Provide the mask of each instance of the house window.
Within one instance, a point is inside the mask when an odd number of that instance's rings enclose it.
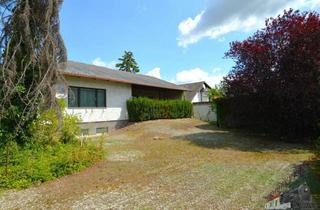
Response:
[[[102,133],[108,133],[108,127],[99,127],[101,128],[96,128],[96,133],[98,134],[102,134],[100,133],[104,134]]]
[[[83,87],[69,87],[68,92],[68,106],[71,107],[83,107],[87,108],[100,107],[106,107],[106,90],[104,89],[85,88]]]

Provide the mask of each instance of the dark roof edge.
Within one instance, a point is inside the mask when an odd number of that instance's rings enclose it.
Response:
[[[91,75],[81,74],[77,73],[73,73],[69,72],[61,71],[63,75],[67,76],[76,77],[92,79],[97,80],[109,81],[113,82],[129,84],[141,85],[142,86],[155,87],[164,89],[179,90],[185,91],[189,91],[189,89],[184,87],[182,87],[178,85],[176,85],[178,87],[176,88],[170,87],[170,88],[157,85],[153,85],[142,83],[135,83],[131,81],[123,80],[114,79],[105,77],[99,77]],[[175,84],[171,83],[174,85],[175,85]],[[89,65],[88,63],[87,65]]]
[[[203,83],[204,84],[211,89],[213,88],[209,85],[208,84],[206,81],[198,81],[200,82],[195,82],[187,83],[179,84],[178,86],[190,85],[199,83]]]

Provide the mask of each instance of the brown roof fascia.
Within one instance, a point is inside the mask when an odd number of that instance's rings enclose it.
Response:
[[[142,86],[155,87],[165,89],[179,90],[183,91],[187,91],[190,89],[182,88],[166,88],[159,86],[153,86],[148,84],[142,83],[136,83],[125,80],[117,80],[104,77],[97,77],[97,76],[81,74],[77,73],[73,73],[62,71],[63,75],[68,76],[75,77],[86,78],[90,79],[99,80],[115,82],[129,84],[141,85]]]

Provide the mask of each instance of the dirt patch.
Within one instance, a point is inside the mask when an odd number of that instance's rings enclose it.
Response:
[[[112,161],[133,161],[139,158],[141,158],[145,155],[142,152],[138,151],[120,151],[122,152],[113,153],[109,155],[108,154],[107,160]]]

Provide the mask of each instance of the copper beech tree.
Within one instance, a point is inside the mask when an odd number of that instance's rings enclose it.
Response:
[[[320,28],[320,18],[318,13],[314,12],[302,12],[290,10],[284,12],[284,14],[275,18],[267,19],[265,28],[258,31],[252,36],[243,41],[232,42],[230,46],[230,50],[226,53],[226,57],[234,59],[236,63],[232,70],[224,80],[227,97],[240,98],[238,99],[252,97],[258,105],[264,116],[260,120],[264,121],[270,125],[269,130],[276,128],[285,134],[299,132],[304,135],[311,130],[314,131],[320,119]],[[245,100],[242,103],[244,107],[249,102]]]

